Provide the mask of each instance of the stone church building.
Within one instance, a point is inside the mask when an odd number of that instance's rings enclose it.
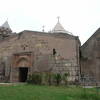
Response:
[[[81,74],[85,75],[83,76],[86,77],[87,77],[92,81],[96,82],[100,84],[100,27],[86,42],[82,45],[81,50]]]
[[[6,82],[4,81],[11,82],[24,82],[27,80],[27,76],[30,75],[35,72],[42,72],[61,73],[59,74],[65,73],[69,73],[69,77],[68,80],[70,81],[74,81],[79,79],[80,73],[79,54],[80,42],[78,36],[75,36],[71,34],[63,28],[59,21],[57,23],[52,31],[48,32],[42,32],[25,30],[19,33],[13,33],[7,21],[0,27],[0,82]]]

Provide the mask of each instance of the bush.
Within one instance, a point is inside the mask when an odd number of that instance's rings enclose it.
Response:
[[[54,74],[54,82],[57,84],[55,85],[59,85],[60,84],[62,79],[61,74],[57,73],[58,74]]]
[[[64,73],[62,79],[63,80],[65,85],[68,85],[68,79],[69,73]]]
[[[33,74],[28,76],[27,83],[34,84],[36,84],[41,85],[39,84],[48,85],[60,85],[62,81],[64,83],[62,84],[68,85],[68,79],[69,73],[65,73],[61,75],[60,73],[55,73],[46,72],[42,73],[33,73]]]
[[[35,73],[33,74],[28,76],[27,83],[36,84],[40,85],[42,82],[42,78],[41,73]]]

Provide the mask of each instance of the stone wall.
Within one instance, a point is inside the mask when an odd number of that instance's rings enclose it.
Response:
[[[100,82],[100,29],[98,29],[88,40],[84,45],[83,43],[83,46],[81,48],[81,74],[85,74],[84,75],[89,77],[93,79],[92,80],[99,82]]]
[[[61,72],[66,73],[64,72],[69,72],[71,77],[70,80],[75,80],[75,79],[78,73],[79,76],[79,51],[80,43],[78,37],[73,36],[66,34],[61,33],[57,34],[45,33],[36,32],[28,31],[24,31],[18,34],[8,38],[0,43],[0,57],[1,59],[5,58],[9,58],[9,60],[6,59],[5,61],[6,63],[9,62],[9,64],[6,64],[6,68],[8,68],[7,70],[11,68],[10,78],[10,82],[11,81],[17,82],[18,80],[18,68],[12,68],[14,67],[13,62],[13,55],[15,54],[19,54],[27,52],[32,52],[32,59],[31,57],[32,62],[32,66],[29,72],[29,74],[30,74],[35,71],[42,71],[43,68],[43,71],[51,71],[51,68],[53,72]],[[56,54],[54,58],[53,55],[53,49],[57,50],[56,51]],[[8,75],[9,71],[7,72],[6,70],[6,75]],[[60,65],[59,63],[60,60]],[[21,67],[20,65],[19,67]],[[9,66],[11,67],[8,67]]]

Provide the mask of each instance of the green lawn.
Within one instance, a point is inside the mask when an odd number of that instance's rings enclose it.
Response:
[[[68,87],[62,86],[57,87],[55,86],[40,86],[23,84],[20,84],[16,85],[5,85],[1,86],[0,84],[0,100],[100,100],[100,89],[97,95],[96,93],[96,89],[86,89],[84,90],[83,88],[72,86]]]

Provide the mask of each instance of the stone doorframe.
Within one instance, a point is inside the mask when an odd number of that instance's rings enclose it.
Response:
[[[31,70],[33,65],[33,57],[34,57],[32,52],[23,52],[19,53],[13,54],[12,64],[11,69],[10,82],[19,82],[19,68],[23,67],[21,68],[25,67],[23,68],[27,67],[28,69],[28,75],[31,74]]]

